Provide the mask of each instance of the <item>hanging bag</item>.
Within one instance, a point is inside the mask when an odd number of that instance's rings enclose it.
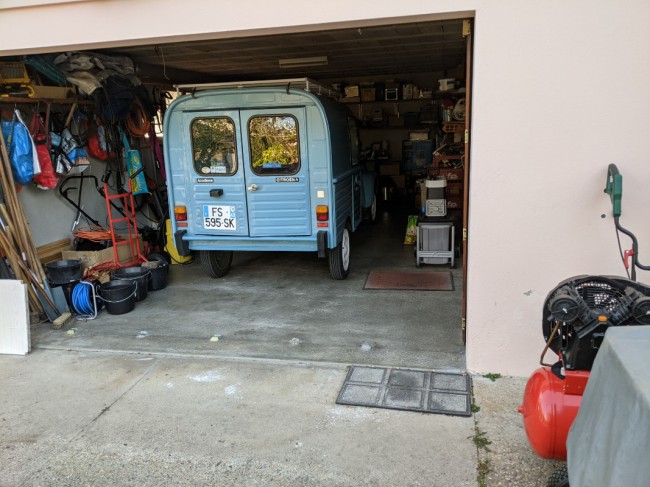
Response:
[[[41,173],[40,162],[39,162],[35,144],[29,131],[27,124],[24,119],[19,109],[14,109],[15,115],[18,121],[27,131],[27,135],[32,148],[31,155],[32,153],[33,176],[39,175]]]
[[[145,194],[149,192],[147,186],[144,174],[144,170],[140,154],[138,150],[131,149],[128,140],[124,131],[120,130],[125,153],[125,158],[129,179],[130,192],[134,195],[141,194]]]
[[[107,161],[115,158],[115,154],[110,148],[106,138],[106,132],[105,128],[99,119],[96,116],[93,130],[92,128],[87,143],[87,151],[89,156],[102,161]]]
[[[149,130],[149,139],[151,142],[153,149],[154,158],[157,163],[160,173],[163,182],[166,182],[166,174],[164,162],[164,157],[163,152],[156,134],[154,127],[152,123]]]
[[[25,185],[29,183],[34,177],[34,169],[33,148],[31,139],[27,127],[19,121],[15,112],[11,121],[2,121],[2,132],[8,152],[13,176],[16,184]]]
[[[58,179],[54,171],[52,160],[50,154],[50,147],[49,136],[45,125],[39,114],[37,108],[33,113],[29,128],[36,150],[41,170],[40,174],[34,176],[34,180],[40,189],[52,189],[56,187],[58,183]]]

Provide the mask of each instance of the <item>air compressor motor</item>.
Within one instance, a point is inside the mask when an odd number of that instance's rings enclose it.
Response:
[[[542,329],[546,344],[540,361],[542,367],[533,372],[526,386],[523,403],[519,410],[523,415],[525,429],[531,447],[540,457],[550,459],[566,459],[566,441],[569,429],[577,414],[594,360],[609,326],[650,325],[650,286],[621,277],[584,275],[571,278],[560,283],[547,295],[543,309]],[[558,360],[552,364],[544,363],[544,358],[549,349],[557,354]]]

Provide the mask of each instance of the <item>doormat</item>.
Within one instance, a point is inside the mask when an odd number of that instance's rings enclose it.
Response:
[[[369,274],[363,289],[378,290],[409,290],[432,291],[453,291],[454,287],[451,272],[404,271],[371,271]]]
[[[461,416],[471,416],[471,383],[469,375],[419,370],[360,366],[351,366],[337,400],[336,404],[361,406]]]

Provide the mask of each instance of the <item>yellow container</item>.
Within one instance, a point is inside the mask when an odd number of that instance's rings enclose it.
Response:
[[[168,218],[165,223],[166,227],[166,245],[164,250],[171,256],[171,264],[184,264],[188,263],[192,260],[192,256],[181,256],[178,252],[176,247],[175,247],[173,234],[172,233],[171,222]]]
[[[21,85],[25,85],[29,83],[30,79],[26,71],[24,63],[10,62],[0,62],[0,84]]]

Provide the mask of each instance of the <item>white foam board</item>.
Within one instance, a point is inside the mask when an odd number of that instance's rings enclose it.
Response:
[[[29,314],[28,295],[26,285],[21,281],[5,279],[0,279],[0,354],[9,354],[26,355],[31,349],[29,319]]]

